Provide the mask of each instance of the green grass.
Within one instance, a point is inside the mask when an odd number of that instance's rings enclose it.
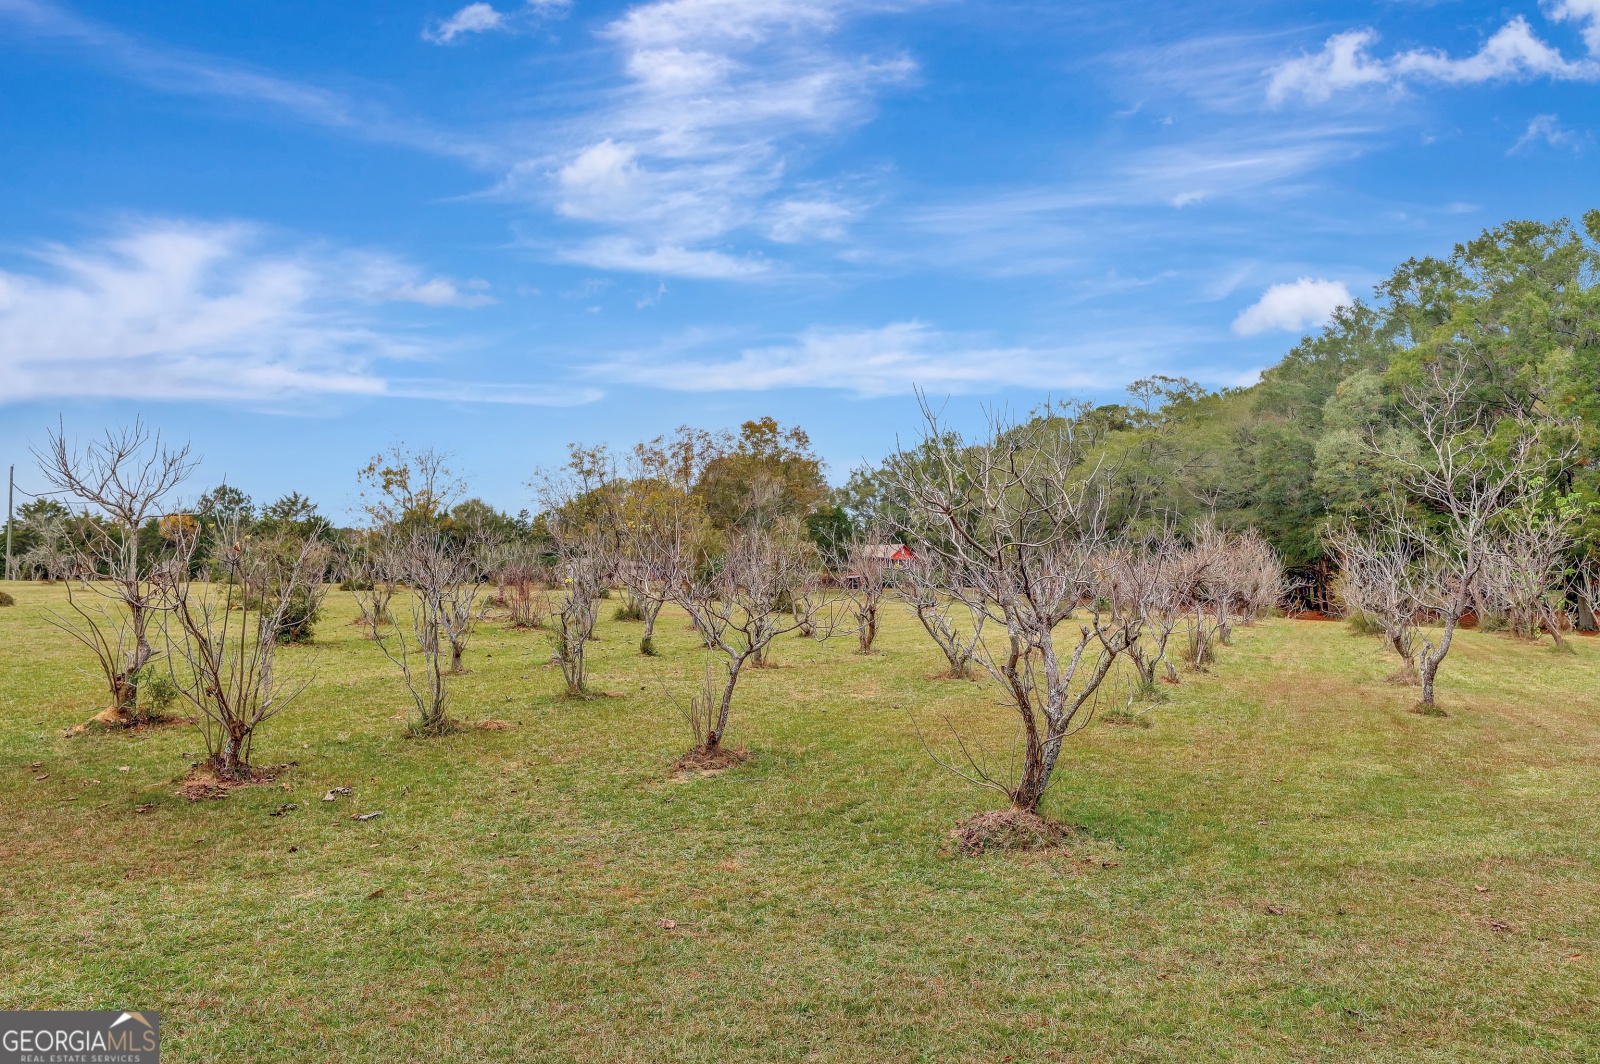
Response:
[[[174,794],[200,744],[192,728],[61,738],[103,705],[91,660],[44,619],[59,590],[10,583],[20,605],[0,612],[0,1007],[160,1009],[169,1061],[674,1060],[956,1061],[1037,1060],[1600,1060],[1600,846],[1600,644],[1579,638],[1570,656],[1489,634],[1463,633],[1440,677],[1445,719],[1408,714],[1415,690],[1389,686],[1378,643],[1330,623],[1276,620],[1239,631],[1211,676],[1186,677],[1140,728],[1097,725],[1070,743],[1044,812],[1083,829],[1091,841],[1072,854],[952,856],[946,835],[958,820],[995,802],[929,762],[907,718],[947,715],[1000,738],[1009,726],[985,685],[929,680],[942,663],[911,620],[888,616],[879,654],[856,656],[852,642],[781,641],[777,668],[746,675],[728,737],[759,756],[719,776],[678,780],[669,768],[688,738],[660,684],[688,690],[702,667],[679,614],[661,618],[658,659],[636,656],[638,625],[604,620],[592,655],[595,684],[615,697],[564,701],[544,636],[482,626],[455,691],[455,717],[508,719],[517,727],[420,741],[403,737],[408,702],[388,661],[352,627],[349,596],[334,594],[314,650],[286,649],[283,668],[319,662],[316,685],[260,735],[257,763],[297,762],[285,782],[191,805]],[[351,799],[320,801],[337,784],[355,788]]]

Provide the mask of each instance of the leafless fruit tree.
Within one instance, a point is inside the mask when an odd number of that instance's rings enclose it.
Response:
[[[745,665],[760,665],[773,640],[806,624],[815,624],[822,605],[819,588],[819,562],[814,548],[796,527],[782,522],[774,528],[735,529],[728,533],[724,548],[674,579],[674,600],[686,611],[710,650],[720,659],[724,672],[722,688],[703,735],[697,736],[700,753],[710,755],[718,750],[726,730],[737,684]]]
[[[286,681],[278,672],[279,631],[296,598],[320,583],[328,562],[326,546],[315,537],[294,541],[268,536],[252,537],[235,521],[215,527],[209,559],[199,558],[202,540],[197,526],[188,526],[179,534],[180,549],[155,570],[151,582],[161,590],[168,671],[186,701],[196,709],[211,768],[220,778],[248,777],[254,738],[259,727],[290,704],[312,680],[312,668],[301,668],[293,681]],[[201,560],[209,562],[211,580],[199,581],[191,575]],[[304,662],[308,650],[295,655]]]
[[[1404,494],[1424,512],[1415,518],[1395,516],[1404,525],[1395,532],[1416,545],[1433,578],[1421,583],[1430,590],[1424,608],[1441,626],[1437,636],[1428,628],[1421,631],[1418,661],[1423,708],[1434,708],[1437,671],[1449,652],[1457,627],[1478,591],[1501,523],[1545,492],[1554,477],[1571,459],[1578,444],[1570,425],[1519,411],[1493,412],[1477,400],[1468,366],[1457,360],[1435,360],[1423,365],[1419,382],[1404,388],[1397,431],[1369,434],[1368,448],[1391,469]]]
[[[1168,532],[1139,544],[1131,544],[1113,552],[1107,566],[1106,591],[1120,615],[1139,615],[1142,632],[1127,645],[1127,653],[1138,677],[1133,694],[1147,698],[1154,696],[1159,681],[1177,683],[1177,671],[1167,655],[1173,634],[1184,622],[1205,572],[1205,558],[1174,534]]]
[[[601,535],[583,528],[564,528],[556,521],[552,530],[558,562],[555,570],[563,591],[561,605],[554,618],[555,628],[551,635],[555,661],[560,666],[569,696],[582,696],[588,692],[586,645],[594,636],[600,596],[609,584],[615,558]]]
[[[536,629],[545,627],[550,618],[550,603],[545,587],[552,576],[535,549],[524,543],[500,543],[492,546],[485,555],[485,563],[496,586],[495,602],[507,611],[512,629]]]
[[[377,531],[356,531],[342,546],[340,565],[341,575],[351,588],[359,609],[357,622],[366,629],[367,639],[378,640],[381,628],[393,623],[390,607],[398,588],[392,566],[386,563],[385,556],[388,546],[384,533]]]
[[[1406,540],[1401,533],[1403,515],[1392,515],[1364,529],[1348,523],[1332,530],[1324,537],[1339,566],[1337,593],[1347,616],[1361,616],[1382,627],[1383,644],[1400,659],[1401,665],[1391,679],[1408,684],[1421,683],[1417,662],[1418,615],[1427,597],[1421,581],[1427,581],[1426,569],[1422,567],[1417,545]]]
[[[1020,763],[1005,778],[961,744],[968,768],[942,762],[970,781],[1008,795],[1014,811],[1035,813],[1049,785],[1065,738],[1090,724],[1101,688],[1115,661],[1139,635],[1140,617],[1102,599],[1112,538],[1107,530],[1108,492],[1103,470],[1089,462],[1071,418],[1039,417],[1020,424],[992,414],[986,439],[969,445],[939,423],[937,415],[923,402],[926,427],[918,461],[898,465],[895,486],[914,505],[907,532],[913,551],[934,561],[936,572],[962,575],[941,590],[992,622],[977,646],[975,658],[999,686],[1021,725]],[[996,626],[1004,637],[990,636]]]
[[[1569,623],[1564,600],[1573,515],[1549,512],[1525,499],[1501,520],[1492,538],[1483,569],[1484,597],[1508,616],[1512,633],[1523,639],[1537,640],[1543,630],[1549,632],[1557,648],[1565,646],[1563,628]]]
[[[459,670],[459,656],[465,636],[457,633],[460,643],[452,639],[452,627],[462,615],[469,616],[482,584],[481,567],[470,549],[431,529],[417,528],[390,543],[381,560],[391,580],[404,585],[409,624],[396,624],[392,633],[378,635],[379,646],[398,668],[418,713],[410,729],[416,735],[435,736],[455,730],[448,714],[448,673]]]
[[[920,556],[909,561],[901,569],[894,587],[895,594],[914,614],[928,635],[944,655],[949,665],[948,676],[953,679],[972,679],[974,653],[982,637],[986,616],[982,611],[971,611],[959,600],[941,589],[964,580],[962,576],[936,571],[932,561]]]
[[[112,713],[127,722],[138,716],[137,676],[155,654],[148,632],[157,593],[149,578],[155,559],[139,558],[139,529],[149,518],[161,516],[167,499],[198,465],[187,444],[170,448],[138,418],[131,425],[106,431],[102,437],[81,448],[60,430],[49,434],[44,451],[34,451],[42,475],[54,488],[76,500],[85,511],[68,542],[76,558],[72,568],[83,578],[84,587],[76,592],[68,582],[68,603],[75,617],[53,616],[52,621],[92,651],[95,655],[109,690]]]
[[[892,556],[900,545],[889,541],[879,530],[868,528],[845,547],[844,560],[847,570],[840,578],[844,598],[853,616],[859,654],[871,654],[878,632],[880,607],[885,592],[897,576]]]

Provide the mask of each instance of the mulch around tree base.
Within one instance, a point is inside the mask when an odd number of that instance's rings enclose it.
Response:
[[[235,777],[219,776],[209,763],[202,763],[190,769],[178,791],[178,796],[192,802],[204,800],[225,798],[232,790],[250,786],[257,786],[275,783],[278,777],[294,765],[290,763],[258,768],[248,766]]]
[[[675,770],[682,772],[715,772],[725,770],[751,759],[754,755],[743,748],[720,747],[708,752],[698,748],[685,754],[674,763]]]
[[[962,854],[974,855],[992,851],[1023,852],[1063,848],[1078,836],[1069,829],[1034,813],[1014,810],[996,810],[977,814],[960,823],[949,835]]]

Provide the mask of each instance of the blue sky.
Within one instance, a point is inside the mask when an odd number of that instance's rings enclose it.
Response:
[[[1599,206],[1600,1],[1182,5],[804,0],[497,0],[493,3],[107,3],[0,0],[0,462],[19,461],[58,418],[80,435],[140,413],[207,456],[196,488],[227,478],[262,499],[299,488],[338,516],[354,502],[354,470],[392,439],[449,450],[482,496],[514,511],[530,502],[524,481],[572,440],[628,444],[687,423],[716,428],[768,413],[807,428],[836,480],[916,429],[913,387],[920,384],[969,424],[987,402],[1029,407],[1045,394],[1109,396],[1148,372],[1184,374],[1212,386],[1247,383],[1328,313],[1411,255],[1438,253],[1507,217],[1555,218]]]

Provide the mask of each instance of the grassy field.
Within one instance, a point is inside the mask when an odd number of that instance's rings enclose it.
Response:
[[[192,728],[62,738],[104,704],[89,658],[45,621],[59,590],[11,583],[19,606],[0,610],[0,1007],[160,1009],[169,1061],[778,1060],[854,1061],[1233,1060],[1600,1060],[1600,644],[1578,639],[1575,655],[1467,632],[1442,671],[1443,719],[1405,713],[1415,692],[1386,685],[1378,643],[1326,622],[1274,620],[1239,632],[1212,675],[1185,679],[1143,728],[1096,725],[1069,746],[1045,811],[1085,834],[1070,854],[955,856],[947,837],[957,820],[995,801],[931,764],[908,721],[946,713],[1000,736],[1006,723],[983,685],[927,679],[941,663],[913,621],[893,615],[874,656],[852,654],[853,642],[782,641],[776,668],[745,678],[729,737],[758,756],[723,775],[678,779],[669,767],[688,737],[660,684],[686,690],[702,665],[678,614],[662,618],[660,659],[634,656],[638,625],[603,621],[592,672],[610,698],[564,701],[544,636],[481,627],[452,714],[515,724],[424,741],[402,736],[408,702],[389,663],[348,624],[354,604],[335,593],[315,650],[285,650],[285,667],[318,660],[318,682],[257,741],[256,763],[295,762],[281,783],[192,804],[175,793],[200,745]],[[353,796],[323,803],[326,789],[348,785]]]

